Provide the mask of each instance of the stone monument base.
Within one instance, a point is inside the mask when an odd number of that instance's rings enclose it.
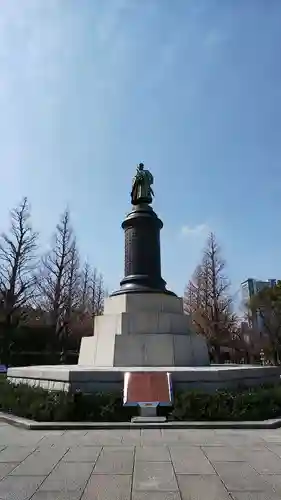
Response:
[[[21,383],[41,387],[48,390],[62,390],[70,392],[78,390],[87,393],[123,391],[124,372],[141,371],[162,371],[171,373],[173,390],[201,390],[205,392],[212,392],[218,389],[227,388],[236,388],[242,385],[249,387],[259,385],[280,383],[281,367],[267,367],[252,365],[227,365],[212,365],[204,367],[154,367],[110,367],[112,368],[72,365],[37,366],[9,368],[7,376],[9,381],[16,384]]]
[[[182,298],[162,293],[129,293],[109,297],[105,299],[103,315],[95,317],[94,328],[94,335],[89,337],[82,337],[78,365],[97,367],[105,367],[109,370],[113,367],[126,367],[130,366],[139,367],[204,366],[209,365],[209,356],[205,338],[192,332],[189,316],[183,314],[183,303]]]

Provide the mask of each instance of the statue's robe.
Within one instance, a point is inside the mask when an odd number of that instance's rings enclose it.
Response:
[[[133,180],[133,184],[131,194],[132,202],[137,204],[137,200],[146,200],[149,204],[152,200],[152,196],[153,192],[151,188],[151,184],[153,184],[153,177],[151,173],[147,170],[142,171],[137,173]]]

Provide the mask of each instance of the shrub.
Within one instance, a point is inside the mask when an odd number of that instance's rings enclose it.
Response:
[[[105,394],[99,393],[92,395],[88,395],[77,392],[72,394],[61,391],[48,391],[38,387],[32,387],[24,384],[14,385],[7,381],[2,379],[0,382],[0,411],[12,413],[18,416],[39,421],[120,421],[129,420],[132,416],[137,414],[137,409],[133,408],[123,407],[122,399],[120,394]]]
[[[122,395],[118,393],[99,393],[88,395],[77,392],[72,394],[61,391],[47,391],[43,389],[24,385],[13,385],[1,376],[0,381],[0,411],[12,413],[18,416],[40,421],[128,421],[133,416],[138,414],[138,407],[124,407],[122,401]],[[261,420],[281,416],[281,385],[276,386],[267,386],[251,389],[237,389],[236,391],[222,390],[209,394],[198,391],[180,392],[175,394],[173,409],[161,407],[158,413],[168,415],[168,419],[179,420],[208,420],[212,421],[233,420]]]
[[[170,417],[176,420],[209,420],[213,421],[234,420],[262,420],[281,416],[281,384],[274,386],[262,386],[262,387],[232,391],[226,390],[219,390],[212,394],[208,394],[198,391],[176,393],[173,407]]]

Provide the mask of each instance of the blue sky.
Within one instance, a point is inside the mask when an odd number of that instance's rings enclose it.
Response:
[[[26,194],[32,205],[34,227],[41,232],[42,246],[46,245],[66,204],[70,206],[82,256],[88,259],[104,273],[109,290],[116,288],[123,275],[123,236],[120,223],[130,207],[129,191],[136,164],[142,160],[155,176],[155,209],[164,222],[162,233],[162,274],[170,287],[180,294],[199,260],[201,250],[209,230],[215,231],[221,244],[234,291],[247,276],[264,278],[281,276],[281,170],[280,166],[281,152],[281,2],[277,0],[30,0],[0,0],[0,228],[6,230],[9,210]]]

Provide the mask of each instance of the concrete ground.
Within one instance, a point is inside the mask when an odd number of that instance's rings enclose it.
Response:
[[[228,499],[241,500],[276,500],[281,498],[281,430],[151,430],[53,431],[25,431],[0,422],[0,500],[84,500],[224,500]]]

